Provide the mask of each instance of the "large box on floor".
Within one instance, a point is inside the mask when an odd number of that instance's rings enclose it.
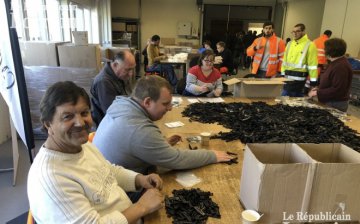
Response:
[[[234,89],[233,93],[234,97],[255,98],[274,98],[280,96],[283,88],[284,83],[282,78],[262,79],[240,79],[234,78],[223,82],[229,86],[234,85]]]
[[[297,214],[297,212],[306,212],[308,199],[303,197],[311,190],[311,182],[309,182],[309,177],[314,171],[315,161],[297,145],[289,143],[290,144],[247,144],[245,147],[244,157],[240,187],[240,200],[243,206],[247,209],[252,209],[264,214],[261,219],[261,223],[282,223],[284,214]]]
[[[59,66],[58,50],[57,49],[58,46],[67,43],[65,42],[41,42],[23,41],[19,41],[22,58],[24,66]]]
[[[312,188],[309,207],[308,214],[321,214],[325,215],[323,221],[335,221],[333,215],[334,215],[346,220],[359,221],[360,219],[360,153],[342,144],[337,144],[329,143],[327,144],[298,144],[306,153],[318,162],[316,165],[316,171],[312,183]]]
[[[100,46],[95,44],[91,45],[78,46],[71,44],[68,44],[64,45],[58,46],[58,50],[60,66],[63,67],[67,67],[90,68],[95,68],[99,71],[101,68],[101,57]]]

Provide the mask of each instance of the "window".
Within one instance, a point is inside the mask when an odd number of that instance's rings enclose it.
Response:
[[[31,41],[72,41],[71,31],[88,31],[89,42],[91,43],[93,39],[92,36],[92,24],[91,15],[92,13],[90,8],[71,1],[69,4],[63,4],[60,2],[68,2],[61,0],[12,0],[13,16],[19,39]],[[97,16],[95,12],[92,16]]]
[[[46,0],[47,23],[48,27],[49,39],[47,40],[56,41],[61,41],[63,40],[61,28],[61,17],[60,15],[62,8],[57,0]]]

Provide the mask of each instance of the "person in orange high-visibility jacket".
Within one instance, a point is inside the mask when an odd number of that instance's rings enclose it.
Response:
[[[310,41],[308,37],[305,33],[305,24],[296,24],[293,30],[294,39],[287,44],[284,55],[281,70],[281,75],[288,79],[293,80],[286,83],[283,88],[282,96],[299,97],[304,97],[304,88],[306,79],[309,75],[310,79],[310,86],[315,87],[317,84],[317,66],[318,62],[317,57],[317,49],[314,43]]]
[[[332,33],[332,31],[330,30],[326,30],[322,35],[313,41],[317,48],[318,58],[318,74],[320,77],[320,74],[324,71],[326,67],[327,61],[325,54],[324,45],[325,41],[329,39],[331,37]]]
[[[256,75],[256,77],[262,78],[269,77],[273,77],[281,73],[281,65],[283,56],[285,49],[285,44],[283,40],[275,35],[273,31],[274,27],[273,22],[265,22],[263,26],[263,36],[256,39],[254,41],[247,49],[247,55],[254,58],[253,59],[252,69],[251,73]]]

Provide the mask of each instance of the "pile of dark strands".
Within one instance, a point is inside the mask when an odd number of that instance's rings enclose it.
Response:
[[[250,143],[342,143],[360,152],[360,137],[358,132],[348,127],[340,120],[327,111],[315,108],[299,107],[293,107],[281,104],[273,105],[269,105],[263,102],[257,102],[253,103],[197,103],[191,104],[182,112],[183,116],[189,117],[191,121],[196,121],[204,123],[218,123],[231,130],[230,132],[220,132],[211,138],[219,138],[226,141],[230,141],[239,139],[243,144]]]
[[[212,193],[207,191],[203,191],[198,188],[196,189],[188,189],[172,190],[173,197],[165,197],[165,206],[168,217],[173,217],[173,224],[203,224],[207,222],[208,217],[219,218],[221,217],[219,210],[219,206],[211,200]]]

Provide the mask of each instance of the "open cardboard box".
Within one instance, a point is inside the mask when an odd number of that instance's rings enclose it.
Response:
[[[234,85],[234,91],[233,93],[234,97],[255,98],[274,98],[280,96],[282,91],[283,86],[286,79],[282,78],[261,79],[255,78],[249,78],[245,79],[245,78],[240,79],[236,78],[232,78],[223,82],[229,86]]]
[[[350,217],[352,221],[360,221],[360,154],[347,146],[337,143],[328,143],[326,144],[298,144],[306,153],[318,162],[316,165],[316,171],[313,180],[308,213],[313,214],[326,213],[334,215],[342,214],[342,212]],[[325,220],[329,222],[334,220]]]
[[[244,208],[248,209],[252,209],[264,214],[260,221],[263,223],[282,223],[284,214],[295,214],[298,212],[306,212],[307,208],[305,203],[307,200],[303,198],[311,188],[311,182],[309,182],[309,173],[313,173],[315,161],[297,145],[289,143],[290,144],[247,144],[245,148],[240,190],[240,200]]]
[[[259,223],[300,223],[309,222],[309,215],[318,220],[310,220],[314,222],[323,222],[346,221],[347,223],[360,220],[360,154],[347,146],[336,143],[312,144],[308,143],[298,144],[293,143],[281,144],[272,144],[247,144],[245,148],[240,190],[240,200],[244,208],[252,209],[264,214]]]

